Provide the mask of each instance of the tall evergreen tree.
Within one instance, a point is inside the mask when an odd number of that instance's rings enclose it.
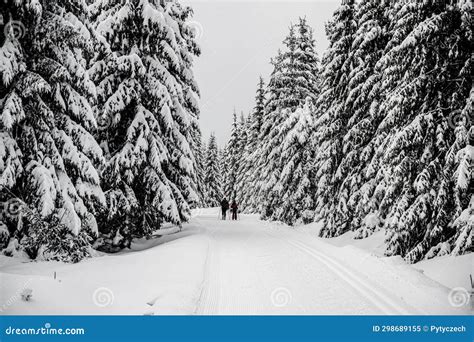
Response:
[[[255,212],[258,203],[257,198],[256,185],[257,179],[256,164],[259,158],[258,151],[259,153],[260,142],[259,138],[263,122],[265,103],[265,84],[263,78],[260,76],[257,88],[255,100],[255,106],[252,113],[249,116],[247,140],[247,143],[245,147],[245,155],[242,161],[245,166],[241,172],[243,175],[242,199],[240,204],[242,209],[247,212]]]
[[[274,213],[273,219],[284,222],[290,225],[297,223],[308,223],[314,221],[314,211],[315,205],[314,201],[315,191],[315,186],[313,182],[314,174],[312,167],[312,161],[314,157],[310,139],[314,129],[313,122],[315,110],[310,97],[308,97],[305,106],[294,111],[283,124],[281,128],[281,133],[284,137],[281,150],[282,152],[280,158],[282,169],[278,183],[280,185],[279,198],[280,202]]]
[[[292,90],[297,93],[298,105],[302,105],[308,97],[313,101],[315,101],[319,93],[319,57],[315,48],[315,41],[313,35],[313,30],[307,23],[306,18],[299,18],[299,22],[294,26],[297,31],[296,42],[296,48],[294,52],[294,59],[292,67],[294,68],[295,77],[295,88]]]
[[[203,143],[202,142],[202,138],[200,130],[197,130],[195,135],[193,139],[193,153],[195,157],[195,161],[196,179],[197,192],[199,199],[198,203],[195,203],[196,206],[203,206],[205,203],[205,182],[206,156],[207,152]]]
[[[183,7],[175,1],[106,0],[95,3],[92,9],[98,33],[104,37],[109,51],[105,59],[98,59],[93,68],[94,78],[98,85],[99,100],[97,110],[106,128],[101,132],[102,142],[109,155],[106,167],[103,172],[103,184],[107,191],[108,207],[106,223],[112,220],[126,223],[118,226],[123,236],[141,236],[159,228],[164,221],[179,225],[190,218],[190,204],[200,201],[196,192],[195,158],[191,144],[196,130],[198,116],[197,97],[199,93],[192,71],[193,56],[200,54],[189,19],[193,11],[188,7]],[[111,226],[104,223],[104,230]]]
[[[346,211],[346,200],[336,196],[335,190],[341,182],[338,172],[339,165],[343,157],[342,144],[342,139],[347,129],[347,125],[350,113],[345,106],[345,102],[348,95],[348,85],[353,68],[352,45],[356,28],[355,19],[355,0],[344,0],[342,4],[335,12],[332,19],[325,28],[329,41],[329,47],[322,58],[321,92],[316,104],[319,113],[316,124],[318,130],[315,138],[319,147],[317,153],[316,168],[317,172],[316,179],[318,186],[317,196],[319,215],[325,219],[325,228],[321,232],[324,236],[332,234],[336,229],[340,234],[348,229],[347,221],[344,221],[340,214]],[[333,214],[327,220],[326,217],[329,213]]]
[[[272,61],[274,68],[267,89],[267,96],[261,130],[259,138],[260,142],[255,173],[259,176],[256,184],[257,194],[256,198],[259,204],[258,210],[263,218],[275,219],[274,212],[281,204],[280,193],[283,189],[279,181],[283,165],[287,162],[280,159],[282,144],[285,138],[281,128],[283,124],[294,110],[305,103],[307,97],[314,97],[317,91],[318,59],[314,47],[314,41],[312,37],[312,29],[307,25],[305,20],[301,19],[298,26],[291,25],[289,33],[283,42],[285,46],[285,50],[277,55]]]
[[[228,147],[226,144],[223,148],[219,149],[219,164],[221,179],[222,194],[225,198],[229,199],[229,197],[227,185],[227,181],[229,173],[228,168],[228,159],[227,161],[228,152],[227,154]]]
[[[384,118],[378,129],[387,134],[380,146],[384,149],[378,151],[385,168],[384,184],[376,193],[381,199],[379,208],[381,217],[386,220],[385,226],[389,230],[387,255],[402,254],[409,262],[416,262],[428,252],[431,246],[448,239],[455,234],[451,225],[464,208],[468,206],[470,198],[465,192],[455,193],[456,186],[453,180],[453,169],[449,159],[468,144],[466,123],[459,131],[461,142],[448,148],[457,139],[455,130],[449,127],[449,118],[453,113],[464,108],[469,98],[472,81],[465,69],[470,67],[470,47],[472,43],[472,32],[459,30],[462,25],[462,14],[455,2],[442,2],[434,1],[415,4],[399,8],[396,14],[402,22],[410,22],[414,27],[400,44],[394,44],[379,64],[387,81],[386,99],[380,109]],[[400,71],[394,74],[394,67]]]
[[[241,112],[238,135],[239,141],[239,147],[238,151],[237,160],[239,161],[236,176],[236,200],[242,207],[242,204],[244,197],[245,186],[247,181],[246,178],[246,173],[248,158],[249,150],[248,152],[249,130],[249,121],[250,115],[245,119],[243,112]]]
[[[374,136],[376,128],[381,119],[378,113],[377,109],[381,101],[381,96],[378,85],[381,80],[381,74],[375,71],[376,64],[383,55],[388,41],[388,2],[376,2],[368,0],[363,0],[358,5],[355,19],[358,25],[351,48],[349,60],[353,60],[353,67],[348,76],[347,91],[347,96],[344,100],[345,111],[349,113],[345,134],[342,140],[342,150],[343,156],[337,171],[337,179],[341,180],[335,184],[336,197],[339,201],[338,206],[327,212],[327,222],[334,222],[338,220],[348,223],[343,228],[358,229],[357,237],[367,237],[378,226],[374,226],[370,220],[364,220],[377,210],[369,200],[377,183],[373,175],[367,170],[367,166],[373,154]]]
[[[95,130],[97,124],[89,103],[96,97],[96,89],[85,68],[85,56],[92,51],[91,36],[87,26],[87,9],[83,1],[68,0],[60,3],[45,1],[5,1],[0,10],[2,18],[1,31],[5,33],[0,50],[0,68],[2,75],[0,90],[0,201],[10,201],[17,197],[21,199],[23,209],[20,215],[5,220],[14,237],[27,245],[27,252],[33,257],[56,258],[67,261],[77,261],[88,253],[89,239],[84,234],[98,233],[94,216],[100,206],[105,204],[105,198],[99,184],[98,168],[104,161],[102,151],[91,133]],[[59,236],[63,237],[61,241],[54,240]]]
[[[206,159],[205,177],[206,193],[206,202],[207,206],[212,207],[219,206],[223,196],[222,191],[222,178],[220,173],[219,158],[219,153],[216,141],[215,135],[211,134],[207,150]]]
[[[224,195],[229,199],[233,200],[237,196],[236,189],[237,177],[239,165],[240,143],[239,139],[240,129],[239,124],[237,118],[237,114],[234,109],[233,115],[233,119],[231,133],[231,137],[225,149],[225,156],[226,170],[224,182]]]
[[[350,62],[349,77],[341,75],[338,82],[331,85],[331,68],[324,66],[323,87],[319,102],[320,115],[317,134],[321,147],[318,151],[318,199],[323,209],[321,214],[326,220],[322,236],[339,235],[349,229],[359,229],[359,236],[364,237],[380,226],[388,230],[387,255],[401,254],[411,263],[427,257],[449,253],[456,244],[455,253],[472,249],[472,230],[465,215],[469,210],[471,179],[469,170],[472,162],[469,138],[469,120],[461,120],[455,128],[451,117],[458,115],[467,118],[471,109],[470,93],[471,88],[469,47],[472,41],[472,33],[465,21],[461,3],[436,1],[382,4],[375,6],[369,1],[361,1],[357,13],[358,27],[350,49],[337,51],[331,59]],[[326,102],[339,90],[340,98],[346,101]],[[330,128],[339,120],[335,130]],[[456,219],[462,212],[464,219]],[[342,8],[347,10],[347,2]],[[339,23],[338,28],[346,27]],[[341,131],[344,135],[341,143]]]

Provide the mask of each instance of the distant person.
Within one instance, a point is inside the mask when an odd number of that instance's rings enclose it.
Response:
[[[236,199],[234,199],[231,206],[232,212],[232,220],[237,220],[238,206],[235,200]]]
[[[226,215],[227,211],[229,208],[229,203],[225,197],[221,202],[222,216],[222,220],[226,220]]]

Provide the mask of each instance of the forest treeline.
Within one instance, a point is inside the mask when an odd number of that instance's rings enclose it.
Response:
[[[304,18],[291,25],[281,49],[272,60],[273,71],[267,83],[260,77],[257,88],[254,111],[238,119],[235,111],[230,141],[219,151],[213,135],[207,146],[201,146],[198,166],[206,177],[200,180],[203,205],[216,206],[223,197],[236,199],[245,212],[259,214],[264,219],[284,222],[291,225],[323,220],[321,237],[334,237],[353,230],[356,238],[366,238],[379,229],[386,229],[387,255],[401,255],[409,262],[450,254],[457,255],[473,250],[474,205],[473,190],[474,135],[473,98],[471,71],[472,55],[471,2],[462,0],[440,1],[402,1],[344,0],[325,27],[330,46],[320,60],[316,52],[313,31]]]
[[[4,0],[0,8],[0,70],[1,74],[0,91],[0,249],[6,255],[20,255],[46,260],[78,261],[92,254],[94,249],[112,251],[128,246],[134,237],[150,236],[166,222],[180,225],[190,218],[190,208],[198,203],[195,151],[200,140],[198,99],[199,91],[193,72],[193,58],[201,53],[196,40],[196,29],[191,23],[192,9],[174,0],[69,0],[59,1],[37,0]]]

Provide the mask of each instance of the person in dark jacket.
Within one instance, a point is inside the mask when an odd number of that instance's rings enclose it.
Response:
[[[226,215],[227,211],[229,208],[229,203],[225,197],[221,202],[222,216],[222,220],[224,220],[226,219]]]
[[[235,200],[236,199],[234,199],[231,206],[232,212],[232,220],[237,220],[238,206]]]

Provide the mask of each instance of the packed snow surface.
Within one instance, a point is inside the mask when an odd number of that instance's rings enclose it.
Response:
[[[259,221],[256,216],[242,215],[239,221],[219,221],[217,209],[194,210],[192,221],[177,233],[134,242],[131,249],[115,255],[102,255],[72,265],[55,262],[34,262],[4,257],[0,258],[0,309],[3,314],[127,314],[136,315],[191,314],[219,315],[228,314],[295,314],[299,315],[336,314],[465,314],[469,312],[468,305],[456,307],[450,299],[450,288],[428,277],[436,278],[436,265],[429,261],[423,272],[405,263],[401,258],[383,258],[370,251],[346,243],[316,238],[314,232],[318,225],[304,229],[295,229],[284,225]],[[458,274],[469,273],[472,269],[471,254],[460,258]],[[443,261],[453,274],[457,266],[455,258]],[[20,294],[31,289],[30,301],[23,301]],[[376,250],[381,239],[376,237],[371,240]]]

